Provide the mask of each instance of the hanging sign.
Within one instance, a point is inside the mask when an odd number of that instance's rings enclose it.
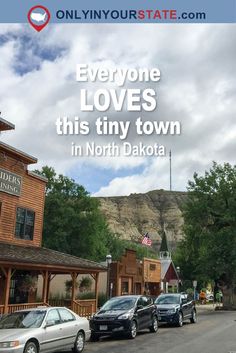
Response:
[[[16,196],[20,196],[22,183],[22,177],[16,174],[0,168],[0,192],[5,192]]]

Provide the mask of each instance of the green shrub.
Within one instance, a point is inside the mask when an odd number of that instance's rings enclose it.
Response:
[[[187,288],[186,293],[189,295],[193,296],[194,292],[193,288]]]
[[[98,308],[102,307],[105,302],[107,301],[107,297],[106,293],[99,293],[98,298]]]
[[[79,294],[77,299],[82,300],[91,299],[95,299],[95,293],[93,292],[84,292],[86,293],[81,293]]]
[[[87,277],[82,277],[82,279],[80,281],[79,286],[79,290],[82,292],[89,292],[91,289],[92,283],[92,279],[90,277],[86,276]]]
[[[82,300],[91,299],[95,299],[95,293],[93,292],[89,292],[85,293],[80,293],[77,299]],[[98,308],[102,307],[103,305],[107,300],[106,294],[104,293],[99,293],[98,296]]]

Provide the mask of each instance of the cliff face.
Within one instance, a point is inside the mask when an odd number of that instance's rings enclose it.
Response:
[[[144,194],[132,194],[128,196],[108,197],[102,197],[98,198],[101,204],[101,209],[105,216],[112,231],[120,235],[124,239],[136,241],[139,241],[146,232],[148,232],[153,242],[154,247],[158,247],[161,241],[161,235],[164,229],[165,230],[170,250],[174,249],[178,241],[182,239],[183,235],[182,227],[183,223],[182,209],[188,195],[184,192],[179,192],[159,190],[155,190]]]

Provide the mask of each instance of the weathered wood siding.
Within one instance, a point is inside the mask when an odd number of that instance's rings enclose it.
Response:
[[[40,246],[42,239],[43,217],[45,197],[45,182],[28,174],[28,170],[25,170],[24,165],[17,159],[6,155],[5,159],[3,154],[0,154],[0,168],[1,168],[14,173],[22,177],[22,188],[20,197],[15,196],[4,192],[0,192],[0,241],[9,242],[22,245]],[[25,208],[35,212],[35,219],[33,240],[25,240],[16,238],[15,235],[16,211],[17,207]]]
[[[157,260],[144,258],[143,263],[144,268],[143,270],[144,278],[144,282],[155,283],[160,283],[161,281],[161,265],[160,260]]]

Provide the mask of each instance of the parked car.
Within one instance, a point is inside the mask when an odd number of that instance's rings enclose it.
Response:
[[[89,339],[90,336],[89,321],[85,318],[80,317],[70,310],[62,307],[39,307],[34,309],[20,310],[2,317],[0,321],[0,353],[34,353],[53,352],[66,349],[73,349],[75,353],[79,353],[83,351],[85,341]]]
[[[157,310],[152,298],[144,295],[127,295],[123,296],[114,297],[107,301],[102,307],[90,320],[91,340],[95,341],[99,339],[100,336],[112,335],[120,333],[125,335],[132,339],[136,338],[137,331],[149,328],[148,329],[152,332],[157,332],[158,328],[158,319]]]
[[[183,326],[183,322],[188,319],[192,323],[196,323],[197,319],[195,305],[193,300],[189,298],[187,294],[181,293],[175,294],[162,294],[156,298],[155,303],[157,307],[158,313],[158,318],[159,322],[164,323],[175,324],[180,327]]]

